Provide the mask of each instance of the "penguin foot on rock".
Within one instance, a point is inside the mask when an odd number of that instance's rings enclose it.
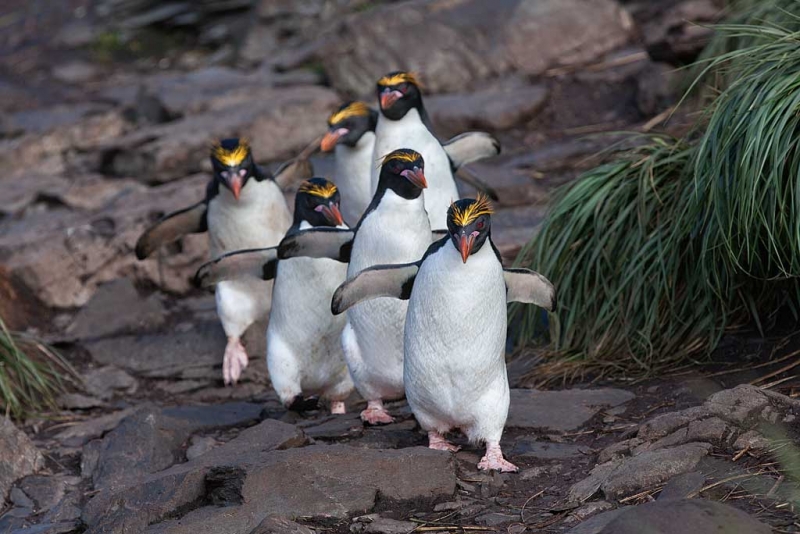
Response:
[[[331,414],[338,415],[346,413],[345,401],[332,401],[331,403],[330,410]]]
[[[435,450],[440,450],[452,452],[457,452],[462,448],[459,446],[457,446],[448,442],[443,435],[434,431],[428,432],[429,442],[429,448]]]
[[[237,338],[229,337],[224,354],[223,367],[223,376],[225,385],[236,384],[241,376],[242,372],[248,365],[248,356],[240,340]]]
[[[368,405],[366,409],[361,412],[360,416],[363,421],[371,425],[388,424],[393,423],[394,419],[386,410],[381,400],[376,400],[374,401],[368,401]]]
[[[515,465],[504,459],[499,443],[487,443],[486,448],[486,453],[477,466],[479,470],[496,470],[502,472],[518,472],[519,468]]]
[[[291,403],[288,404],[287,409],[296,412],[303,412],[315,410],[319,408],[319,397],[311,397],[305,398],[301,395],[298,395],[293,398]]]

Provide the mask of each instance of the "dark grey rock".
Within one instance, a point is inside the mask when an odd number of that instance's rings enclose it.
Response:
[[[704,443],[690,443],[681,446],[665,449],[644,452],[640,455],[624,459],[620,465],[612,471],[601,485],[602,490],[607,499],[617,499],[657,485],[665,482],[674,476],[691,471],[696,467],[702,457],[708,454],[711,449],[711,445]]]
[[[130,279],[121,278],[100,286],[87,304],[80,309],[73,322],[66,331],[67,335],[80,340],[101,338],[116,334],[152,331],[164,324],[167,311],[157,293],[145,298],[140,296]]]
[[[666,109],[675,102],[676,96],[678,72],[675,67],[664,63],[654,63],[637,76],[637,91],[636,96],[637,106],[643,115],[652,116]]]
[[[509,0],[490,2],[470,0],[442,5],[432,0],[385,4],[347,18],[321,37],[314,51],[334,87],[341,92],[359,95],[372,94],[377,77],[392,70],[401,69],[417,71],[429,92],[461,91],[488,78],[518,72],[528,76],[541,74],[551,67],[580,64],[597,58],[627,42],[632,24],[628,16],[615,1],[543,0],[532,2]],[[398,23],[406,29],[401,35],[394,31]]]
[[[474,129],[494,131],[508,129],[532,118],[544,107],[549,90],[543,85],[530,85],[514,79],[499,82],[490,87],[473,92],[441,95],[436,95],[426,99],[425,104],[438,130],[446,132],[451,135]]]
[[[14,506],[22,508],[28,508],[33,509],[35,506],[35,502],[18,487],[11,488],[9,495],[9,500]]]
[[[48,511],[61,502],[65,495],[66,485],[62,478],[53,476],[41,476],[35,475],[26,477],[19,483],[20,488],[30,497],[34,500],[36,504],[35,508],[37,513]]]
[[[514,446],[510,454],[513,456],[527,456],[545,460],[556,459],[563,459],[572,458],[588,454],[591,452],[588,448],[580,445],[565,443],[558,443],[542,441],[538,441],[534,439],[520,439]]]
[[[623,512],[627,509],[623,508],[617,508],[619,509],[612,510],[595,515],[586,520],[569,530],[566,534],[599,534],[606,526]]]
[[[599,464],[592,469],[587,477],[571,486],[568,495],[568,502],[577,504],[585,501],[589,499],[597,493],[602,485],[622,463],[622,460],[612,460],[605,463]]]
[[[259,419],[261,409],[259,405],[247,403],[231,403],[211,406],[184,406],[160,409],[153,407],[145,407],[127,418],[103,439],[100,446],[97,464],[92,473],[95,488],[118,487],[127,485],[149,474],[166,469],[180,460],[182,446],[191,434],[198,431],[251,424]]]
[[[0,507],[4,506],[6,497],[14,482],[23,477],[32,474],[44,466],[44,458],[25,433],[15,427],[10,420],[0,416]]]
[[[318,424],[311,425],[307,426],[303,425],[299,425],[309,437],[316,439],[333,439],[345,437],[352,437],[361,435],[364,431],[364,427],[357,413],[342,415],[331,416]]]
[[[475,518],[475,523],[486,526],[495,527],[512,522],[519,521],[520,519],[519,515],[513,515],[491,512],[479,516]]]
[[[94,79],[99,75],[99,71],[96,65],[83,61],[69,61],[71,62],[62,63],[55,66],[52,71],[53,77],[58,80],[70,84],[78,84],[85,83]]]
[[[583,521],[602,512],[605,512],[614,508],[614,505],[606,501],[593,501],[595,502],[590,502],[583,505],[570,512],[565,523],[572,524]]]
[[[706,480],[706,476],[700,472],[693,471],[681,474],[671,478],[658,495],[658,500],[672,500],[688,498],[690,495],[695,494],[702,488]]]
[[[186,459],[190,461],[221,445],[222,444],[211,436],[193,436],[191,439],[191,444],[186,451]]]
[[[337,445],[318,445],[283,451],[275,451],[249,443],[243,448],[237,442],[241,437],[188,463],[151,476],[140,485],[118,491],[107,491],[96,496],[85,509],[83,518],[89,527],[87,532],[123,532],[124,528],[138,528],[151,524],[147,532],[195,533],[232,532],[250,532],[267,516],[291,511],[294,516],[326,516],[342,518],[355,512],[371,509],[378,494],[389,500],[430,499],[452,495],[455,489],[455,465],[451,456],[424,448],[397,450],[366,450]],[[184,511],[199,504],[218,488],[224,488],[227,501],[243,503],[222,509],[208,506],[189,511],[181,519],[162,521],[180,509]],[[209,488],[206,481],[213,468],[217,476],[214,488]],[[268,420],[261,425],[281,425],[278,421]]]
[[[254,529],[249,534],[314,534],[314,531],[304,525],[299,524],[284,517],[276,516],[268,516]]]
[[[106,403],[102,399],[77,393],[67,393],[61,395],[57,400],[59,407],[69,410],[84,410],[106,406]]]
[[[138,387],[138,383],[136,379],[123,370],[112,366],[105,366],[100,368],[91,370],[84,373],[83,380],[87,391],[103,399],[111,399],[118,390],[129,394],[135,393]]]
[[[67,428],[56,435],[55,439],[65,446],[69,446],[74,447],[81,446],[93,439],[101,437],[107,432],[112,430],[126,417],[133,413],[135,409],[129,408],[81,422]]]
[[[543,391],[532,389],[511,389],[511,402],[506,427],[531,428],[560,432],[575,430],[588,421],[603,407],[614,407],[634,399],[634,394],[623,390],[606,388],[608,389],[576,389],[556,391]]]
[[[65,522],[51,523],[47,522],[27,526],[13,531],[9,534],[67,534],[80,532],[80,524],[76,521],[67,521]]]
[[[770,534],[771,528],[750,516],[746,513],[730,506],[716,502],[699,499],[690,500],[672,500],[652,502],[629,508],[608,523],[598,534],[684,534],[689,532],[731,534]]]
[[[358,517],[350,527],[351,533],[356,534],[360,533],[375,534],[409,534],[419,525],[408,521],[401,521],[383,517],[378,514],[371,514]]]
[[[224,332],[218,323],[202,323],[189,332],[176,332],[161,334],[150,334],[139,336],[123,336],[99,340],[86,345],[94,361],[104,365],[113,365],[139,375],[160,378],[180,378],[186,376],[199,369],[208,369],[220,365],[226,342]]]

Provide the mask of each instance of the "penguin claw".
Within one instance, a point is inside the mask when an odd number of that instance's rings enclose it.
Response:
[[[240,340],[235,338],[229,338],[224,354],[223,365],[223,377],[225,385],[235,385],[241,376],[242,372],[248,365],[248,356]]]
[[[429,448],[435,450],[441,450],[455,453],[462,449],[461,447],[450,443],[440,434],[435,432],[429,432]]]
[[[519,472],[519,467],[504,459],[499,443],[495,442],[491,443],[487,443],[486,453],[477,466],[479,470],[489,471],[490,470],[496,470],[502,472]]]
[[[371,425],[390,424],[394,422],[394,418],[381,406],[380,407],[374,406],[369,406],[361,412],[360,416],[363,421]]]

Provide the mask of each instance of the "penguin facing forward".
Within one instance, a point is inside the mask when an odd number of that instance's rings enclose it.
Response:
[[[285,234],[291,224],[292,218],[283,194],[275,180],[287,182],[300,176],[306,178],[311,176],[310,164],[287,164],[280,168],[274,178],[255,164],[249,145],[243,140],[232,138],[223,140],[213,146],[210,154],[214,177],[208,185],[205,199],[193,206],[168,215],[143,233],[136,244],[136,254],[139,259],[146,258],[159,247],[186,234],[208,231],[211,257],[216,257],[234,250],[275,246]],[[223,360],[223,377],[225,384],[236,383],[248,362],[248,356],[239,338],[251,324],[269,313],[273,282],[253,279],[222,281],[216,287],[216,302],[217,312],[228,339]]]
[[[357,222],[369,204],[372,197],[371,182],[371,174],[375,162],[373,158],[377,112],[361,101],[346,102],[328,118],[329,129],[321,141],[321,149],[327,152],[333,150],[335,154],[335,166],[333,179],[343,196],[342,212],[345,220],[352,224]]]
[[[419,425],[428,432],[430,449],[454,451],[459,449],[445,440],[444,433],[460,428],[472,442],[485,442],[486,452],[477,467],[482,470],[517,471],[517,467],[503,458],[500,441],[507,416],[510,399],[504,354],[507,330],[507,302],[514,301],[532,303],[552,311],[555,305],[555,291],[551,283],[538,273],[525,269],[503,269],[499,253],[491,240],[491,206],[486,198],[480,195],[477,199],[465,199],[454,202],[447,212],[448,236],[431,245],[420,262],[372,267],[347,282],[335,292],[332,304],[332,313],[339,313],[367,299],[390,296],[409,301],[404,334],[404,374],[406,397]]]
[[[424,107],[419,82],[413,73],[397,71],[380,78],[377,83],[377,91],[380,107],[380,114],[377,122],[374,155],[375,160],[392,151],[404,147],[420,152],[425,161],[429,186],[424,195],[432,229],[446,229],[446,213],[451,201],[459,198],[453,174],[455,170],[468,163],[499,154],[500,150],[499,142],[487,133],[471,132],[460,135],[443,144],[434,135],[428,115]],[[372,189],[377,188],[378,171],[372,170]]]
[[[346,317],[332,315],[329,308],[333,292],[346,278],[347,265],[333,259],[300,257],[278,261],[277,247],[230,252],[204,265],[197,271],[196,283],[205,288],[223,281],[252,279],[259,280],[274,280],[272,303],[267,331],[267,364],[272,385],[285,407],[297,410],[307,405],[306,398],[317,396],[330,402],[331,414],[345,414],[345,400],[353,390],[353,384],[343,357],[340,339]],[[295,199],[294,221],[288,235],[310,228],[332,228],[347,229],[340,212],[340,194],[333,183],[323,178],[313,178],[301,184]]]
[[[424,171],[425,164],[421,155],[413,150],[401,149],[392,152],[383,158],[378,187],[370,204],[355,230],[314,229],[287,236],[279,246],[279,258],[303,255],[333,258],[348,262],[347,278],[351,279],[364,269],[378,264],[408,262],[420,258],[431,243],[432,234],[422,195],[427,183]],[[403,398],[403,327],[406,315],[407,302],[386,298],[363,303],[348,310],[347,321],[342,334],[342,348],[356,389],[369,404],[361,414],[361,419],[370,424],[390,423],[394,420],[383,405],[382,401]]]

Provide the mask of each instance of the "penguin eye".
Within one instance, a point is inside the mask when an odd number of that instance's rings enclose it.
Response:
[[[485,222],[482,220],[477,222],[476,227],[479,231],[481,231],[483,230],[485,226]]]

